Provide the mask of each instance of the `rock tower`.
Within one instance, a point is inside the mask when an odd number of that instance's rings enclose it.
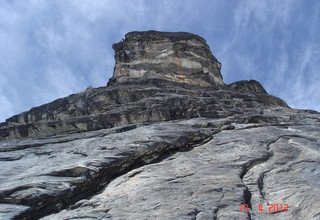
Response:
[[[168,80],[201,86],[219,85],[223,85],[223,79],[220,71],[221,65],[212,54],[209,47],[204,39],[194,34],[183,32],[168,32],[149,31],[145,32],[129,32],[122,41],[113,45],[115,52],[115,66],[113,76],[111,81],[118,82],[122,82],[134,79],[151,78],[163,79]]]

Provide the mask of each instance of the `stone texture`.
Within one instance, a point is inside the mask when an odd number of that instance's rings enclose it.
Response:
[[[234,124],[235,129],[222,131],[212,136],[211,140],[187,152],[179,152],[155,164],[147,165],[133,170],[111,182],[104,190],[94,197],[80,201],[72,207],[57,214],[49,216],[44,219],[64,219],[86,217],[96,219],[193,219],[318,219],[320,213],[319,204],[320,187],[319,156],[319,127],[307,125],[265,126],[254,126],[246,124]],[[268,204],[289,204],[288,212],[268,213]],[[253,206],[249,213],[239,212],[239,205],[246,202]],[[264,212],[258,211],[258,203],[263,204]],[[310,118],[299,122],[303,124],[310,120]],[[198,124],[195,119],[190,123]]]
[[[214,84],[223,85],[223,80],[220,71],[221,65],[211,53],[209,47],[204,39],[196,35],[183,32],[174,33],[170,32],[165,32],[150,31],[146,32],[129,32],[122,41],[113,45],[115,52],[115,68],[111,82],[115,81],[120,82],[127,81],[133,78],[152,78],[165,79],[190,84],[194,84],[202,86],[207,86]]]
[[[248,80],[241,80],[243,81],[238,81],[230,84],[226,86],[233,90],[237,91],[253,93],[252,92],[258,93],[262,93],[267,94],[266,90],[263,87],[258,81],[252,80],[246,81]]]
[[[186,84],[158,79],[139,79],[128,82],[95,89],[90,89],[78,94],[74,94],[45,105],[33,108],[31,110],[12,117],[0,126],[0,137],[7,139],[26,137],[44,137],[61,134],[95,130],[130,124],[163,121],[186,118],[201,117],[199,116],[218,118],[236,114],[241,114],[247,109],[260,106],[262,109],[264,105],[279,106],[287,106],[285,102],[278,98],[267,94],[261,93],[257,94],[251,93],[240,93],[226,86],[220,89],[215,87],[205,88],[197,86],[190,86]]]
[[[72,95],[35,108],[10,118],[0,126],[0,219],[202,219],[320,219],[320,169],[320,115],[317,111],[290,109],[284,101],[267,93],[259,82],[253,80],[236,82],[228,85],[215,81],[211,74],[218,63],[211,54],[203,39],[195,35],[186,33],[164,33],[151,31],[129,33],[123,41],[115,45],[116,55],[116,66],[114,75],[107,87],[89,88],[81,93]],[[178,52],[180,58],[185,57],[189,63],[198,62],[190,52],[203,55],[202,67],[207,66],[212,72],[186,74],[186,80],[176,80],[174,68],[165,69],[171,55],[160,56],[165,48],[184,41],[186,49]],[[152,75],[145,74],[139,77],[131,74],[132,66],[128,69],[122,62],[141,62],[141,53],[145,52],[151,61],[157,58],[151,54],[152,49],[161,59],[162,63],[137,64],[136,70],[163,70]],[[288,204],[288,212],[268,212],[268,204]],[[240,212],[239,205],[248,203],[248,212]],[[123,57],[123,51],[129,48],[131,57]],[[258,209],[258,203],[263,205],[263,214]],[[192,45],[194,41],[198,43],[195,51]],[[173,75],[169,79],[165,74]]]

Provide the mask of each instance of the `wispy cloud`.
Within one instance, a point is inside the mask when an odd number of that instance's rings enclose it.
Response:
[[[233,81],[234,79],[247,78],[252,75],[264,84],[269,92],[284,99],[294,107],[320,109],[320,104],[316,101],[320,93],[318,86],[320,84],[319,77],[319,57],[318,48],[320,48],[319,33],[318,26],[320,25],[319,16],[319,1],[308,1],[309,5],[302,1],[258,1],[250,0],[248,1],[240,1],[233,11],[233,31],[229,41],[224,46],[221,51],[223,60],[227,60],[227,74],[225,74],[226,81]]]

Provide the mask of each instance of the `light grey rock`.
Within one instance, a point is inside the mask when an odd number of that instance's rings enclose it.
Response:
[[[7,219],[202,219],[320,219],[320,214],[320,115],[317,111],[290,109],[284,101],[267,93],[259,82],[253,80],[236,82],[229,85],[223,84],[218,61],[213,56],[204,40],[196,35],[184,33],[149,32],[130,32],[123,41],[114,45],[116,62],[114,75],[106,87],[90,88],[81,93],[72,95],[32,109],[12,117],[0,124],[0,219]],[[277,204],[282,210],[287,203],[288,213],[278,209],[268,210],[269,204]],[[248,212],[239,209],[241,204],[248,206]],[[263,213],[257,208],[260,203],[263,208]]]
[[[196,35],[183,32],[167,32],[150,31],[146,32],[129,32],[122,41],[113,45],[115,52],[115,67],[113,75],[110,82],[122,82],[137,78],[154,78],[163,79],[195,85],[204,86],[208,86],[211,84],[224,85],[221,73],[220,74],[221,65],[211,53],[209,47],[204,39]]]
[[[316,118],[312,120],[315,124],[311,126],[308,122],[310,118],[306,114],[306,119],[299,121],[300,125],[293,124],[288,127],[278,126],[259,126],[255,127],[242,124],[235,124],[236,130],[225,130],[213,135],[210,141],[186,152],[179,152],[157,163],[137,168],[114,180],[102,191],[92,198],[80,201],[70,208],[54,215],[48,216],[43,219],[64,219],[88,217],[95,219],[210,219],[317,219],[320,214],[319,203],[320,187],[320,174],[319,170],[320,152],[319,126]],[[288,212],[268,213],[268,204],[289,204]],[[244,203],[249,203],[251,207],[249,213],[239,212],[239,206]],[[258,203],[263,205],[263,214],[258,209]]]

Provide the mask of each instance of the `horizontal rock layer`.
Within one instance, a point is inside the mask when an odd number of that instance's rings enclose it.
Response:
[[[115,52],[115,68],[110,83],[127,81],[133,78],[152,78],[165,79],[190,84],[194,84],[200,86],[208,86],[214,84],[219,85],[223,85],[223,80],[220,71],[221,65],[212,54],[205,40],[198,36],[193,34],[182,32],[175,33],[165,32],[150,31],[148,32],[134,32],[128,33],[122,41],[113,45]]]
[[[33,108],[31,110],[12,117],[0,125],[0,138],[5,139],[32,137],[46,137],[61,134],[96,130],[135,123],[156,122],[186,118],[203,117],[221,118],[231,115],[242,115],[245,110],[260,106],[287,106],[285,102],[278,98],[259,91],[247,93],[245,85],[242,93],[239,89],[243,83],[235,89],[225,86],[218,89],[214,87],[202,87],[158,79],[137,79],[129,82],[102,87],[95,89],[91,88],[81,93],[68,96],[45,105]]]

